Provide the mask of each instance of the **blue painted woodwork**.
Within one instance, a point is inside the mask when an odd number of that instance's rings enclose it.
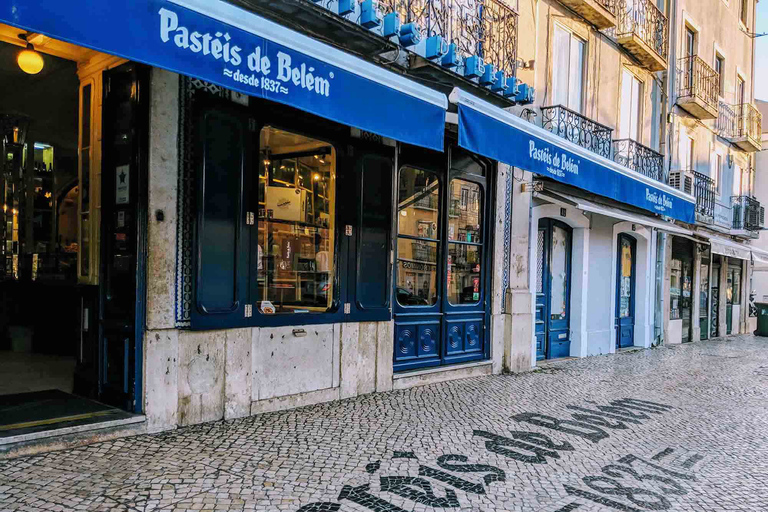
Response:
[[[616,343],[617,348],[625,348],[634,346],[634,328],[636,293],[636,240],[632,237],[623,233],[618,236],[617,255],[616,311],[616,330],[617,332]],[[622,315],[622,305],[621,301],[622,295],[622,287],[629,290],[629,306],[628,314]],[[628,247],[631,261],[626,263],[624,260],[624,247]],[[625,276],[623,270],[623,266],[629,264],[630,276]]]
[[[404,306],[394,299],[395,335],[393,363],[395,371],[400,371],[488,359],[490,355],[489,345],[486,341],[489,314],[487,292],[490,286],[491,274],[488,270],[490,257],[487,247],[491,247],[488,227],[491,223],[488,195],[488,178],[491,165],[453,146],[450,153],[447,173],[444,155],[434,155],[424,158],[424,150],[410,151],[405,147],[400,159],[401,166],[408,166],[427,170],[434,170],[440,181],[438,262],[437,267],[437,302],[433,305],[418,305]],[[450,183],[454,178],[478,184],[482,193],[481,202],[482,223],[481,236],[482,244],[453,240],[449,243],[472,245],[480,248],[481,286],[480,299],[474,304],[450,304],[447,291],[448,245],[448,194]],[[483,170],[467,170],[467,161],[471,161],[470,166],[482,166]],[[395,297],[397,294],[397,264],[393,281]]]
[[[101,223],[99,307],[99,400],[132,412],[142,413],[143,401],[139,399],[143,392],[143,328],[145,321],[147,222],[147,183],[149,112],[148,90],[149,69],[134,63],[128,63],[105,72],[102,110],[103,114],[103,158]],[[129,191],[127,200],[118,202],[114,191],[119,180],[128,180]]]
[[[459,117],[459,145],[470,151],[578,188],[647,210],[653,213],[669,216],[691,224],[695,223],[695,199],[665,184],[644,176],[553,134],[493,105],[455,88],[450,101],[458,103]]]
[[[398,140],[443,151],[446,98],[443,94],[300,33],[287,28],[222,0],[67,0],[8,0],[0,3],[0,22],[96,50],[201,79],[252,97],[258,97],[292,106],[334,121]],[[411,32],[410,42],[415,43],[416,32]]]
[[[572,229],[562,222],[552,219],[540,219],[537,243],[537,282],[535,328],[537,360],[561,358],[570,356],[570,308],[571,274]],[[557,227],[564,235],[564,240],[562,269],[564,276],[562,295],[563,303],[562,308],[563,314],[553,314],[552,306],[553,296],[553,259],[559,256],[553,252],[553,233]]]

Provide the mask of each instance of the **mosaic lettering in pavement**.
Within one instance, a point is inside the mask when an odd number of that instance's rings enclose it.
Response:
[[[669,510],[768,511],[768,354],[768,340],[748,336],[557,363],[529,374],[482,377],[357,398],[234,421],[205,424],[156,435],[140,436],[32,457],[0,461],[0,510],[251,510],[303,512],[389,512],[438,510],[575,512]]]

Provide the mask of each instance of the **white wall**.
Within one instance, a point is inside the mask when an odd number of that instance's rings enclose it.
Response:
[[[616,345],[611,343],[614,336],[615,307],[611,308],[615,293],[615,281],[616,265],[615,261],[616,243],[613,238],[613,225],[617,220],[599,215],[592,215],[592,227],[590,237],[590,266],[596,270],[590,273],[589,282],[587,333],[588,340],[587,355],[599,355],[613,352],[612,347]]]

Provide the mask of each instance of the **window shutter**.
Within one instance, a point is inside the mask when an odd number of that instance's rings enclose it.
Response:
[[[356,223],[350,252],[349,295],[352,305],[350,319],[362,321],[383,321],[391,319],[391,293],[392,205],[393,155],[373,150],[367,152],[356,151],[355,168],[358,204],[356,208]]]
[[[248,165],[247,151],[248,129],[247,119],[222,107],[203,110],[198,120],[198,139],[197,184],[198,190],[196,238],[195,306],[192,311],[192,328],[217,328],[234,326],[243,324],[248,296],[248,258],[245,219],[245,171]]]

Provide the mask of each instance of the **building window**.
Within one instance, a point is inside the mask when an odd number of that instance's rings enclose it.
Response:
[[[334,235],[336,160],[334,148],[327,143],[265,125],[260,134],[258,205],[258,243],[257,247],[258,299],[264,308],[274,307],[274,313],[326,311],[332,306],[334,288]]]
[[[742,175],[741,168],[738,166],[734,166],[733,179],[732,196],[741,196]]]
[[[285,116],[285,108],[260,105],[251,109],[227,104],[202,96],[195,117],[195,140],[199,143],[193,155],[197,184],[197,219],[194,229],[194,282],[192,292],[194,303],[189,315],[193,329],[333,323],[341,321],[385,321],[391,319],[391,269],[394,154],[393,149],[348,141],[333,124],[317,126],[309,115]],[[411,210],[421,212],[421,221],[438,210],[426,203],[426,209],[411,203]],[[422,227],[413,223],[414,239],[420,232],[429,237],[437,230],[431,225]],[[355,157],[338,160],[336,148],[342,143]],[[267,118],[263,121],[250,116],[251,112]],[[336,202],[336,196],[345,198],[342,206]]]
[[[586,43],[559,25],[555,25],[553,68],[553,105],[562,105],[581,114],[583,101],[584,66]]]
[[[680,163],[683,170],[695,170],[696,161],[695,154],[695,141],[693,137],[688,137],[682,140],[682,153],[680,157]]]
[[[631,139],[638,142],[642,142],[640,138],[641,111],[643,84],[631,73],[625,69],[622,76],[621,112],[620,125],[620,139]]]
[[[461,194],[462,208],[458,211],[449,211],[448,222],[448,299],[451,305],[468,304],[474,304],[479,303],[482,291],[481,276],[482,238],[482,224],[481,185],[463,179],[453,179],[450,184],[449,196],[453,202],[459,189]],[[464,205],[465,194],[468,200]]]
[[[686,57],[692,57],[696,55],[696,50],[695,46],[696,40],[696,32],[689,27],[687,25],[685,28],[685,43]]]
[[[742,23],[746,26],[748,26],[748,16],[749,4],[750,0],[741,0],[740,15],[740,19]]]
[[[721,194],[722,165],[723,165],[723,155],[719,154],[714,154],[715,158],[713,159],[713,163],[714,167],[711,172],[711,178],[713,179],[716,192],[718,196]]]
[[[716,54],[715,59],[715,71],[719,74],[718,79],[718,88],[719,96],[722,97],[724,96],[725,82],[725,62],[724,58],[720,54]]]
[[[440,236],[439,223],[439,205],[440,183],[435,173],[404,166],[399,173],[397,263],[397,276],[396,297],[400,306],[431,306],[437,303],[437,271]],[[426,209],[420,205],[430,205]]]
[[[744,105],[746,102],[746,94],[745,81],[740,77],[742,76],[737,76],[736,85],[737,83],[736,90],[736,97],[737,105]]]

